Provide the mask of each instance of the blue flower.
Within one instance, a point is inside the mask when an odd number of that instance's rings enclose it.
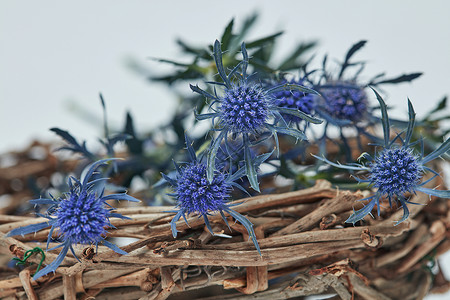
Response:
[[[357,85],[353,85],[345,82],[341,84],[337,84],[333,86],[329,86],[322,88],[321,93],[323,100],[323,105],[325,112],[335,119],[344,121],[348,121],[355,124],[361,121],[367,121],[371,112],[366,94],[363,88]]]
[[[228,225],[224,212],[228,214],[238,221],[245,227],[257,250],[261,254],[259,246],[253,229],[253,225],[247,218],[230,208],[233,205],[227,204],[233,187],[246,191],[234,181],[242,177],[244,173],[242,168],[235,172],[234,175],[222,173],[216,170],[213,177],[212,181],[207,180],[207,164],[198,159],[192,147],[188,137],[186,135],[186,143],[189,156],[191,161],[182,167],[175,164],[177,172],[175,179],[162,173],[163,178],[174,188],[175,193],[170,195],[176,198],[178,210],[173,210],[177,213],[171,222],[171,226],[173,237],[176,238],[178,232],[176,228],[176,223],[182,216],[187,224],[186,215],[192,214],[196,214],[203,218],[206,226],[212,235],[215,235],[213,231],[207,216],[212,213],[220,213],[224,221]],[[255,161],[260,164],[271,154],[267,154],[256,157]]]
[[[381,194],[386,195],[391,198],[397,194],[402,194],[414,191],[414,187],[419,183],[421,178],[423,175],[423,169],[419,162],[419,157],[414,155],[412,150],[404,147],[396,147],[384,149],[377,155],[375,159],[370,165],[371,170],[370,175],[370,181],[374,187],[378,189]]]
[[[34,280],[57,269],[70,249],[74,256],[78,259],[73,249],[73,245],[79,244],[96,246],[100,243],[120,254],[128,254],[115,245],[105,240],[106,230],[107,227],[114,227],[110,224],[109,217],[115,217],[124,219],[128,218],[117,213],[111,212],[115,210],[105,201],[109,200],[125,200],[135,202],[140,201],[124,193],[118,194],[104,195],[104,189],[103,185],[108,178],[98,178],[96,170],[100,166],[114,159],[106,159],[95,162],[85,169],[85,174],[82,180],[71,177],[68,182],[69,191],[59,198],[43,199],[45,198],[31,200],[31,204],[39,204],[50,205],[45,215],[38,214],[48,219],[48,221],[15,229],[9,232],[7,236],[23,235],[39,231],[48,227],[51,227],[48,237],[47,244],[47,249],[54,231],[58,233],[61,244],[53,248],[46,250],[48,251],[63,247],[56,260],[51,263],[34,275]]]
[[[219,75],[224,82],[209,82],[209,83],[223,88],[223,93],[219,96],[215,91],[213,95],[201,89],[197,86],[189,85],[193,91],[211,100],[210,108],[212,113],[201,114],[196,116],[198,120],[211,119],[216,131],[220,132],[212,142],[207,159],[207,179],[211,183],[213,179],[215,170],[215,158],[222,141],[226,141],[229,133],[234,139],[241,138],[244,146],[244,155],[246,174],[253,189],[260,191],[256,173],[256,165],[250,154],[249,148],[267,132],[275,137],[278,147],[277,133],[287,134],[304,141],[307,136],[301,131],[290,127],[283,118],[281,114],[288,114],[305,120],[309,122],[318,124],[322,121],[312,117],[295,108],[288,108],[277,106],[273,94],[277,92],[286,90],[318,94],[314,90],[295,84],[284,84],[266,89],[261,83],[252,81],[247,73],[248,61],[248,54],[243,42],[241,48],[243,60],[227,75],[223,66],[220,42],[216,40],[214,44],[213,54]]]
[[[220,103],[219,110],[221,113],[221,121],[234,133],[256,133],[262,129],[269,116],[269,105],[268,96],[260,86],[244,83],[241,85],[232,85],[230,89],[226,89],[223,97]]]
[[[313,94],[303,92],[296,90],[281,90],[272,94],[275,99],[275,104],[280,107],[285,108],[298,110],[308,115],[313,115],[316,105],[316,101],[317,97]],[[296,116],[290,114],[286,114],[282,113],[284,119],[289,122],[298,123],[302,121],[302,119]],[[290,81],[289,84],[303,85],[302,79],[297,81]],[[284,83],[288,83],[284,79]]]
[[[376,87],[387,84],[396,84],[404,82],[409,82],[421,76],[421,72],[405,74],[392,78],[385,78],[383,73],[376,76],[369,80],[361,80],[360,76],[364,70],[366,62],[353,60],[354,56],[367,42],[363,40],[356,43],[348,50],[342,62],[339,62],[336,67],[329,67],[327,55],[323,58],[322,69],[306,72],[306,66],[304,67],[305,79],[311,82],[312,88],[320,93],[320,96],[316,96],[316,115],[325,120],[325,125],[323,135],[319,137],[319,151],[320,155],[326,155],[326,149],[325,142],[328,137],[329,131],[332,125],[337,128],[339,135],[339,140],[334,139],[335,144],[337,142],[343,151],[346,161],[351,161],[351,147],[347,139],[351,132],[351,137],[355,137],[360,149],[362,144],[361,137],[365,136],[377,142],[376,138],[366,129],[378,123],[379,119],[374,114],[374,107],[370,105],[366,90],[368,86]],[[314,77],[310,76],[314,73]],[[345,130],[349,128],[353,130]]]
[[[377,206],[377,212],[380,216],[380,200],[386,197],[389,201],[391,208],[393,200],[398,202],[403,209],[403,217],[394,225],[397,225],[407,219],[409,215],[409,210],[406,204],[411,203],[407,197],[407,194],[422,192],[426,194],[443,198],[450,198],[450,190],[442,190],[432,189],[423,187],[435,177],[440,174],[425,165],[431,161],[450,151],[450,139],[448,139],[439,147],[428,155],[419,154],[415,154],[414,147],[418,142],[411,142],[415,123],[415,113],[411,103],[408,99],[409,120],[407,129],[403,139],[400,132],[393,140],[390,140],[390,127],[386,104],[379,94],[374,90],[381,107],[383,131],[384,137],[382,148],[373,159],[369,154],[365,153],[361,155],[371,162],[367,165],[359,164],[343,165],[334,163],[322,157],[315,157],[335,167],[355,171],[364,171],[369,174],[364,178],[355,177],[358,182],[364,182],[377,189],[372,196],[360,200],[369,200],[368,204],[363,208],[353,213],[345,222],[354,223],[369,215],[376,204]],[[435,175],[427,180],[422,180],[426,172],[430,172]]]
[[[55,214],[57,220],[55,225],[61,234],[61,238],[66,240],[70,238],[74,244],[95,244],[99,242],[103,239],[102,237],[107,231],[103,228],[108,225],[108,210],[105,206],[105,202],[99,201],[95,192],[81,191],[76,191],[72,190],[68,195],[68,198],[62,199],[59,203],[58,209]]]
[[[182,168],[177,181],[176,190],[176,196],[179,206],[184,208],[184,209],[187,214],[198,213],[205,216],[210,211],[219,211],[228,199],[231,191],[231,186],[228,182],[227,184],[225,175],[220,173],[216,173],[211,183],[209,183],[206,177],[206,164],[194,161]]]

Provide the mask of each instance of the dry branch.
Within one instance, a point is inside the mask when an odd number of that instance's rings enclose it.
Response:
[[[169,223],[174,214],[165,213],[173,207],[119,207],[117,212],[132,218],[131,220],[111,219],[116,229],[109,229],[108,238],[133,237],[139,240],[121,247],[130,254],[122,256],[103,246],[91,257],[83,257],[83,248],[75,249],[80,263],[69,253],[55,274],[48,274],[35,282],[31,277],[40,258],[38,254],[31,256],[27,262],[35,263],[20,272],[11,270],[8,276],[0,277],[0,298],[49,300],[64,297],[68,299],[139,299],[179,299],[195,290],[221,288],[237,290],[229,295],[219,295],[199,299],[280,299],[333,292],[343,299],[358,297],[369,299],[400,299],[405,292],[419,299],[431,288],[441,291],[450,288],[448,281],[439,272],[434,283],[429,274],[423,271],[423,258],[431,253],[439,255],[450,249],[450,223],[449,202],[419,193],[413,196],[412,202],[427,204],[410,206],[411,214],[409,219],[397,226],[392,225],[401,218],[402,210],[382,208],[381,218],[368,218],[352,227],[344,223],[359,199],[367,196],[368,191],[356,192],[333,189],[329,182],[319,179],[313,187],[297,191],[253,197],[235,201],[235,210],[247,216],[253,222],[262,255],[258,255],[244,228],[227,215],[231,232],[218,215],[209,216],[214,231],[229,234],[231,239],[213,237],[205,228],[203,220],[191,215],[186,225],[183,221],[178,222],[179,238],[174,240]],[[8,258],[23,256],[24,252],[36,246],[44,247],[49,230],[43,230],[35,234],[6,238],[5,234],[15,228],[47,221],[33,216],[13,216],[0,214],[0,253]],[[54,260],[58,251],[46,252],[46,264]],[[29,172],[45,172],[40,162],[33,165]],[[2,170],[0,180],[10,180],[11,175]],[[282,278],[282,283],[268,285],[268,280]],[[10,169],[16,173],[20,169]],[[65,167],[73,166],[68,162]]]

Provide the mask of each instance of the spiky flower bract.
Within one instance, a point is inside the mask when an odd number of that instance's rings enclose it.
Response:
[[[94,162],[99,160],[98,156],[88,150],[86,146],[86,141],[84,141],[80,144],[75,137],[74,137],[67,131],[55,127],[50,129],[51,130],[67,142],[67,145],[59,148],[56,150],[68,150],[74,153],[80,154],[90,162]],[[102,94],[99,94],[101,104],[103,111],[103,117],[104,139],[99,139],[100,142],[104,147],[109,158],[110,157],[114,157],[114,152],[113,147],[119,142],[123,142],[132,137],[129,134],[125,133],[110,135],[110,130],[109,130],[106,112],[106,105],[104,100]],[[118,167],[114,163],[114,168]]]
[[[272,93],[285,90],[309,93],[318,93],[313,90],[296,84],[285,84],[269,88],[265,88],[261,83],[251,80],[251,76],[246,73],[249,61],[248,55],[244,42],[241,46],[242,61],[227,74],[223,66],[221,46],[217,39],[213,48],[213,54],[218,73],[223,82],[211,82],[216,86],[223,87],[223,93],[219,96],[215,91],[214,95],[203,90],[196,86],[190,86],[193,91],[211,100],[210,108],[212,113],[197,115],[197,120],[212,119],[215,131],[220,131],[212,143],[208,154],[206,171],[208,180],[211,184],[214,176],[216,156],[218,150],[223,140],[227,141],[229,133],[234,139],[241,138],[244,148],[244,155],[246,174],[253,189],[259,192],[259,186],[257,178],[255,161],[251,157],[249,148],[260,139],[263,134],[267,132],[277,140],[277,133],[287,134],[304,141],[307,136],[301,131],[290,127],[283,118],[281,114],[289,114],[313,123],[321,123],[321,120],[314,118],[295,108],[278,107]]]
[[[448,139],[438,148],[426,156],[422,153],[418,155],[414,153],[414,146],[419,142],[411,142],[415,123],[415,113],[411,103],[408,99],[408,108],[409,116],[408,127],[403,138],[402,133],[398,134],[394,139],[390,140],[390,122],[388,117],[386,104],[379,94],[374,90],[380,106],[382,115],[382,123],[384,138],[381,150],[373,158],[367,153],[362,155],[371,162],[367,166],[362,164],[343,165],[334,163],[323,157],[315,157],[335,167],[355,171],[364,171],[369,174],[364,178],[355,177],[358,182],[364,182],[377,189],[372,196],[362,199],[369,201],[364,208],[354,212],[346,221],[348,223],[354,223],[369,215],[376,204],[377,206],[377,212],[380,216],[380,200],[387,197],[389,204],[392,208],[392,202],[398,202],[403,210],[403,217],[394,225],[397,225],[407,219],[409,215],[409,210],[406,204],[411,203],[408,198],[408,194],[414,194],[417,192],[421,192],[434,196],[445,198],[450,198],[450,190],[441,190],[426,188],[425,185],[440,174],[425,165],[431,161],[450,151],[450,139]],[[422,180],[426,172],[434,174],[430,179]]]
[[[235,181],[243,176],[242,168],[233,174],[230,173],[226,174],[215,170],[212,182],[207,179],[207,165],[197,158],[190,141],[186,135],[186,141],[187,149],[189,154],[190,162],[183,166],[176,165],[177,173],[175,178],[162,174],[164,179],[172,186],[175,192],[172,196],[176,198],[178,210],[173,210],[176,214],[171,222],[172,235],[176,238],[178,232],[176,228],[176,223],[182,216],[187,224],[186,215],[195,214],[203,218],[206,226],[212,235],[215,235],[208,219],[208,215],[212,213],[220,213],[224,221],[228,225],[224,212],[228,214],[238,221],[245,227],[257,250],[261,254],[259,246],[253,229],[253,225],[246,217],[231,209],[231,205],[227,203],[229,199],[233,186],[242,190],[244,189],[238,184]],[[260,164],[269,156],[263,155],[256,158],[255,161]]]
[[[120,254],[128,254],[115,245],[105,240],[106,228],[112,226],[108,218],[113,217],[125,219],[128,218],[113,212],[114,208],[105,201],[110,200],[125,200],[135,202],[140,201],[124,193],[116,194],[104,195],[104,184],[107,178],[98,177],[97,169],[101,166],[114,159],[106,159],[95,162],[84,170],[84,176],[81,180],[71,177],[68,182],[69,191],[65,193],[59,198],[39,199],[31,200],[30,203],[35,204],[50,205],[45,215],[38,214],[48,219],[48,221],[14,229],[8,233],[8,236],[23,235],[36,232],[43,229],[50,227],[47,243],[47,249],[54,231],[58,234],[58,239],[61,244],[47,251],[62,247],[61,251],[55,260],[44,268],[35,274],[33,278],[36,279],[49,273],[56,270],[62,262],[69,249],[78,260],[72,245],[92,245],[96,246],[100,243]]]

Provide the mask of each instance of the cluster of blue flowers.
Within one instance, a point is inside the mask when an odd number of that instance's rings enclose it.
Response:
[[[289,97],[281,93],[276,96],[278,105],[285,107],[286,103],[295,103],[297,109],[309,114],[313,114],[325,122],[323,135],[314,141],[323,145],[326,139],[331,139],[336,143],[335,138],[329,136],[328,130],[331,126],[337,128],[340,135],[340,142],[346,152],[346,159],[349,160],[351,156],[351,148],[347,141],[347,137],[353,137],[356,133],[356,138],[360,140],[361,136],[369,136],[373,138],[365,129],[371,126],[376,126],[379,120],[375,113],[376,109],[370,103],[366,90],[369,86],[376,87],[387,84],[396,84],[404,82],[409,82],[421,76],[422,73],[403,74],[394,78],[384,78],[384,73],[376,76],[372,79],[364,82],[359,77],[365,66],[365,62],[354,62],[352,57],[366,44],[366,40],[355,43],[348,51],[342,63],[338,64],[338,72],[334,72],[334,68],[328,67],[328,56],[323,58],[322,68],[306,71],[308,64],[302,67],[303,73],[297,82],[305,83],[310,89],[317,90],[318,94],[297,95],[297,98],[291,96]],[[325,155],[326,147],[320,147],[321,155]],[[348,134],[347,128],[352,128],[354,133]],[[289,117],[290,121],[299,122]],[[353,74],[347,75],[353,69]],[[359,140],[358,144],[363,144]]]
[[[212,58],[214,62],[217,81],[205,81],[205,88],[190,84],[190,88],[201,100],[197,100],[196,122],[211,119],[211,127],[203,137],[191,140],[184,127],[185,119],[192,111],[185,111],[175,116],[170,124],[161,127],[162,131],[172,129],[178,141],[166,144],[166,149],[155,151],[156,155],[146,155],[145,144],[156,148],[154,141],[139,139],[136,135],[131,117],[128,113],[124,133],[110,137],[105,117],[105,137],[102,141],[109,158],[114,156],[113,146],[123,140],[128,146],[130,158],[121,162],[111,158],[101,160],[66,131],[56,128],[51,129],[70,144],[62,148],[83,155],[90,163],[81,179],[70,177],[67,185],[68,191],[58,198],[34,199],[30,203],[49,206],[45,214],[38,214],[49,221],[12,230],[8,236],[29,234],[50,227],[47,244],[53,241],[61,244],[48,250],[63,247],[57,259],[35,274],[35,279],[56,270],[70,249],[76,258],[73,245],[104,245],[121,254],[125,252],[107,240],[107,228],[113,228],[109,218],[127,218],[115,212],[108,200],[139,201],[125,193],[105,194],[106,177],[116,172],[126,174],[125,186],[129,186],[133,176],[141,176],[148,169],[156,170],[158,184],[153,185],[154,190],[166,184],[171,186],[171,196],[175,203],[174,217],[170,223],[173,237],[178,237],[177,223],[182,217],[187,224],[187,216],[196,215],[203,219],[208,230],[213,236],[228,237],[228,235],[215,233],[207,216],[218,213],[229,228],[227,215],[243,225],[260,256],[261,252],[251,221],[233,209],[232,197],[234,188],[245,193],[262,191],[260,185],[261,165],[266,163],[278,169],[275,173],[287,177],[296,172],[287,169],[285,161],[289,158],[280,147],[279,139],[291,141],[307,141],[310,135],[304,131],[310,128],[313,133],[318,128],[325,130],[323,136],[311,135],[313,143],[320,144],[318,160],[338,169],[367,173],[361,177],[353,176],[359,182],[368,184],[374,191],[373,195],[361,200],[369,202],[362,209],[355,211],[346,222],[355,224],[373,211],[375,205],[380,215],[380,204],[385,197],[392,207],[395,202],[403,208],[404,214],[397,224],[409,217],[409,195],[419,192],[450,199],[450,192],[424,187],[431,179],[423,180],[427,172],[434,176],[440,175],[426,164],[450,151],[450,139],[426,155],[415,150],[422,142],[415,131],[415,114],[412,104],[408,101],[409,121],[401,123],[408,129],[392,138],[386,104],[380,95],[374,90],[382,114],[381,121],[384,135],[381,139],[364,130],[369,126],[375,126],[380,120],[370,102],[366,90],[369,85],[376,87],[382,84],[405,82],[419,77],[421,73],[413,73],[386,80],[379,76],[362,84],[358,77],[365,63],[355,63],[350,60],[366,41],[357,43],[348,51],[337,75],[327,70],[325,57],[322,68],[308,72],[306,63],[302,68],[304,75],[297,79],[287,79],[268,67],[261,67],[260,63],[252,64],[245,43],[237,44],[235,40],[228,38],[221,43],[217,39],[212,46]],[[339,129],[341,139],[335,142],[344,144],[344,149],[350,149],[343,130],[350,127],[356,129],[357,139],[362,133],[378,145],[372,156],[367,153],[361,155],[368,163],[351,163],[344,165],[327,160],[323,145],[326,139],[332,139],[326,131],[331,124]],[[170,84],[175,80],[189,78],[190,68],[184,72],[179,72],[176,77],[167,79]],[[182,163],[175,163],[175,172],[170,169],[173,156],[181,154],[185,158]],[[222,44],[227,46],[227,51],[238,54],[223,60]],[[356,74],[344,76],[350,67],[357,67]],[[299,67],[289,59],[283,66]],[[101,168],[114,160],[114,168]],[[224,61],[233,61],[235,65],[224,67]],[[198,51],[197,56],[205,59],[204,52]],[[344,157],[351,160],[351,154],[348,150]],[[206,138],[207,142],[199,146],[198,142]],[[106,116],[105,102],[100,98]],[[202,77],[197,73],[192,78]],[[252,46],[264,44],[255,42]]]

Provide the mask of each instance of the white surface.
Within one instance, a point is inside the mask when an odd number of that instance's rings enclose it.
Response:
[[[98,92],[102,92],[107,102],[110,123],[122,126],[126,108],[133,113],[138,128],[144,131],[168,118],[174,103],[173,96],[164,85],[151,84],[124,67],[128,58],[134,58],[146,64],[158,75],[169,67],[158,64],[145,59],[150,56],[182,60],[174,41],[178,36],[193,44],[204,45],[218,39],[227,23],[234,15],[237,25],[256,8],[262,15],[251,37],[259,37],[284,28],[285,34],[281,39],[280,56],[290,50],[299,41],[307,39],[319,39],[321,53],[327,50],[331,57],[341,59],[346,50],[355,42],[366,38],[369,42],[356,58],[370,60],[364,74],[368,78],[383,71],[393,76],[407,72],[424,71],[425,75],[413,83],[386,88],[390,95],[388,104],[396,106],[395,115],[401,117],[406,116],[406,97],[410,97],[419,116],[428,111],[450,90],[450,2],[446,1],[258,1],[113,1],[21,1],[5,0],[0,2],[0,122],[1,152],[26,146],[32,138],[50,139],[56,136],[47,130],[54,126],[70,130],[76,138],[88,140],[88,145],[96,143],[96,139],[101,133],[99,129],[82,120],[68,109],[68,103],[72,101],[82,108],[89,110],[101,120]],[[444,264],[450,267],[450,261],[446,259]]]

